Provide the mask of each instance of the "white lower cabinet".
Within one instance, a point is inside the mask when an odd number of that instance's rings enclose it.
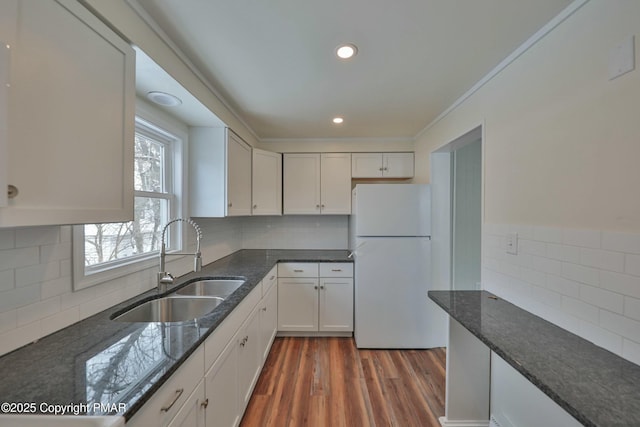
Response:
[[[206,410],[206,415],[207,427],[233,427],[239,424],[241,417],[241,412],[239,408],[238,365],[238,346],[235,339],[229,343],[224,351],[208,372],[205,378],[205,386],[208,403]]]
[[[127,423],[127,426],[144,427],[152,426],[159,427],[186,425],[181,423],[173,424],[174,419],[181,410],[192,394],[196,389],[204,374],[204,349],[201,347],[185,361],[171,377]],[[184,417],[190,416],[185,413]],[[189,408],[185,411],[190,412]]]
[[[293,333],[351,333],[353,329],[353,263],[283,263],[279,265],[278,282],[278,331]]]
[[[201,380],[196,388],[183,405],[169,425],[168,427],[205,427],[205,408],[209,405],[205,398],[205,387],[204,380]]]
[[[234,427],[239,424],[257,381],[276,332],[277,322],[275,318],[277,304],[276,267],[257,285],[188,359],[133,417],[126,425],[136,427]]]

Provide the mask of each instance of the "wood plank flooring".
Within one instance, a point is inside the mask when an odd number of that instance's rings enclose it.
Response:
[[[305,426],[322,427],[354,427],[387,426],[410,427],[439,427],[438,417],[444,416],[445,376],[445,350],[441,348],[429,350],[358,350],[352,338],[286,338],[276,338],[241,423],[241,427],[301,427]]]

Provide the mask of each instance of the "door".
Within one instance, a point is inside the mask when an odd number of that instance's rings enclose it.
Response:
[[[351,153],[321,153],[321,214],[343,214],[347,215],[351,213]]]
[[[430,186],[422,184],[358,184],[355,190],[355,195],[357,220],[355,224],[357,236],[421,236],[430,235]]]
[[[315,153],[313,154],[285,154],[283,161],[283,188],[284,214],[320,214],[320,190],[321,186],[320,181],[320,155]]]
[[[288,278],[278,278],[278,331],[318,331],[318,279]]]
[[[197,387],[187,400],[171,422],[168,427],[205,427],[205,407],[209,405],[205,401],[205,386],[204,381],[201,381]]]
[[[348,332],[353,331],[353,279],[347,278],[320,278],[319,309],[319,331],[331,331]]]
[[[282,215],[282,154],[257,149],[253,149],[253,162],[252,166],[253,170],[252,181],[252,215]]]
[[[251,147],[238,138],[239,137],[229,130],[228,132],[227,159],[227,216],[246,216],[251,215]]]
[[[356,343],[359,348],[430,348],[446,345],[446,314],[426,296],[431,287],[430,278],[430,242],[428,238],[387,238],[381,237],[357,239],[356,243],[359,247],[355,264],[355,335]]]

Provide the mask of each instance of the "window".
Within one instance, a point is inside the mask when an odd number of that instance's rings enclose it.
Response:
[[[179,197],[174,190],[178,181],[174,173],[175,159],[180,159],[178,147],[180,139],[143,118],[136,117],[136,126],[134,148],[134,221],[122,223],[88,224],[74,227],[74,287],[78,289],[145,268],[157,263],[157,257],[161,244],[161,232],[165,224],[172,218],[181,216],[178,204]],[[170,229],[166,233],[167,249],[179,249],[181,244],[181,236],[172,234]]]

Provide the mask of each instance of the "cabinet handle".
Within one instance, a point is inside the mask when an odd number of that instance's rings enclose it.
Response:
[[[206,400],[201,403],[201,407],[204,409],[206,409],[208,407],[209,399],[207,398]]]
[[[298,269],[294,269],[294,272],[299,273],[305,272],[303,271],[305,270]]]
[[[253,209],[257,209],[257,204],[254,204],[253,207]]]
[[[268,279],[270,280],[274,280],[275,278],[275,276],[272,276]]]
[[[184,390],[183,388],[179,388],[181,389],[177,389],[173,400],[169,405],[161,408],[161,411],[164,412],[168,412],[174,405],[181,396],[183,394]]]
[[[268,311],[267,310],[267,307],[263,307],[262,310],[264,312]]]
[[[13,185],[8,185],[7,192],[8,198],[11,199],[15,198],[18,194],[19,193],[18,188]]]
[[[333,269],[330,271],[335,272],[342,272],[342,269]]]

